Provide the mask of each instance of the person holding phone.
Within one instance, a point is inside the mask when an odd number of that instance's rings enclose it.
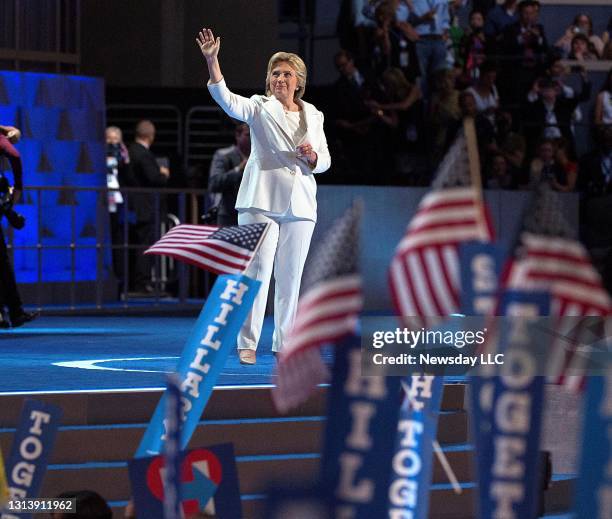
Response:
[[[303,60],[294,53],[277,52],[268,61],[264,95],[257,95],[247,98],[232,93],[226,85],[219,63],[220,38],[215,38],[211,29],[203,28],[197,36],[196,41],[205,59],[210,77],[208,88],[215,101],[228,115],[249,125],[251,138],[251,152],[245,167],[236,202],[239,225],[258,223],[271,223],[270,227],[246,274],[262,282],[253,307],[242,328],[238,338],[239,359],[243,364],[254,364],[263,322],[271,274],[274,265],[275,286],[273,352],[280,351],[294,322],[302,274],[317,216],[316,185],[314,174],[324,172],[330,167],[331,161],[323,126],[323,114],[312,105],[302,100],[305,91],[307,71]]]

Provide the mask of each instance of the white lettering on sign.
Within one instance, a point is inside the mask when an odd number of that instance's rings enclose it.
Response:
[[[375,419],[376,411],[376,405],[369,400],[381,400],[385,398],[387,393],[384,377],[361,377],[361,352],[356,349],[349,353],[348,362],[348,373],[344,388],[345,396],[354,398],[349,407],[351,418],[351,428],[345,440],[346,447],[353,450],[343,452],[339,457],[340,476],[335,496],[344,503],[336,507],[335,517],[349,519],[355,516],[356,508],[350,504],[369,503],[373,498],[376,486],[375,482],[370,478],[359,478],[358,473],[364,463],[364,455],[372,446],[373,441],[370,432],[371,423]]]
[[[196,350],[184,378],[181,382],[181,421],[185,422],[193,406],[193,401],[201,396],[200,385],[211,369],[211,365],[208,361],[210,354],[219,350],[221,346],[221,340],[217,338],[224,327],[228,325],[228,317],[235,308],[243,304],[243,297],[250,287],[246,284],[232,279],[228,279],[220,298],[226,302],[220,302],[217,313],[213,320],[214,324],[208,324],[204,332],[204,336],[200,341],[200,346]],[[165,422],[161,436],[162,441],[166,440]]]
[[[50,423],[51,419],[51,414],[37,410],[33,410],[29,417],[32,423],[28,429],[29,435],[22,439],[18,447],[18,451],[23,461],[18,461],[13,467],[10,474],[10,478],[12,484],[9,488],[9,493],[12,499],[24,498],[28,496],[28,492],[33,482],[37,467],[35,463],[44,453],[44,446],[40,438],[43,433],[43,426]]]
[[[536,361],[528,349],[531,339],[529,325],[539,314],[538,304],[514,302],[508,306],[507,315],[519,317],[510,320],[510,329],[508,335],[509,349],[505,356],[506,361],[500,379],[504,388],[494,404],[493,415],[497,431],[493,438],[493,461],[491,475],[492,479],[488,494],[493,504],[493,518],[498,519],[520,519],[515,506],[524,500],[526,492],[525,481],[527,462],[528,435],[533,427],[532,420],[533,402],[529,387],[533,382],[536,375]]]
[[[400,419],[398,423],[398,447],[392,461],[392,482],[389,488],[388,496],[390,505],[388,513],[389,519],[402,519],[406,517],[412,518],[417,511],[418,500],[419,477],[422,470],[422,461],[420,452],[421,436],[424,431],[424,423],[418,420],[406,419]],[[409,405],[416,411],[421,411],[425,407],[426,401],[432,398],[432,384],[435,378],[430,375],[412,375],[409,388],[404,386],[404,390],[409,401]]]

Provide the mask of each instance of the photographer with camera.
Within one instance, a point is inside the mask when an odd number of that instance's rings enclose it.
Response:
[[[14,179],[14,187],[10,186],[6,177],[0,174],[0,218],[6,217],[10,225],[17,229],[21,229],[25,224],[25,219],[13,210],[13,205],[19,201],[23,187],[22,180],[22,165],[19,153],[13,145],[18,141],[21,135],[20,131],[13,127],[0,125],[0,157],[6,157],[11,165]],[[0,328],[18,327],[34,319],[38,314],[24,311],[19,294],[13,269],[9,259],[8,252],[1,225],[0,228]],[[8,320],[5,312],[8,307]]]

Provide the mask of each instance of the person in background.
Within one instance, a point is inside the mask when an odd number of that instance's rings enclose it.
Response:
[[[481,65],[479,78],[474,85],[467,89],[473,94],[476,101],[478,113],[484,113],[491,121],[494,125],[494,118],[499,106],[499,94],[496,86],[497,74],[497,66],[491,61],[486,61]]]
[[[411,168],[409,152],[415,150],[418,145],[420,132],[420,105],[421,93],[417,84],[409,82],[399,68],[389,68],[382,75],[382,88],[378,101],[371,100],[367,103],[374,117],[389,130],[388,138],[380,147],[383,156],[378,157],[380,172],[384,171],[384,164],[388,163],[386,175],[390,175],[392,171],[408,172]],[[370,178],[370,183],[376,183],[381,180],[385,182],[385,175],[378,175],[378,179]]]
[[[125,252],[121,250],[121,246],[124,242],[124,229],[122,224],[125,214],[122,210],[124,200],[121,192],[115,190],[126,184],[127,170],[129,163],[129,153],[123,141],[121,129],[115,126],[110,126],[105,130],[107,177],[108,196],[107,200],[110,219],[110,228],[111,242],[113,246],[112,255],[113,270],[119,282],[119,293],[123,291],[125,274],[123,257]]]
[[[577,176],[577,167],[575,163],[569,160],[567,150],[567,144],[561,141],[561,146],[552,139],[543,139],[538,146],[537,156],[532,161],[530,165],[530,180],[532,184],[548,183],[553,190],[563,192],[568,192],[573,191],[576,184]]]
[[[166,185],[170,176],[169,168],[159,166],[155,156],[150,149],[155,140],[155,126],[150,120],[142,120],[136,124],[135,133],[135,140],[129,147],[130,166],[129,171],[129,185],[134,187],[151,188],[160,188]],[[158,235],[154,223],[159,220],[155,212],[157,207],[161,207],[161,199],[159,206],[156,201],[156,195],[150,193],[134,194],[131,198],[137,221],[133,225],[134,243],[144,246],[152,245]],[[154,293],[154,288],[151,283],[151,272],[152,262],[150,256],[145,256],[141,251],[137,251],[135,266],[135,291],[142,293]]]
[[[579,34],[584,35],[592,46],[598,58],[602,56],[604,49],[604,43],[602,39],[593,33],[593,25],[592,20],[589,15],[582,13],[577,15],[562,37],[556,42],[554,46],[561,51],[563,57],[567,57],[572,50],[572,42],[574,37]]]
[[[377,148],[381,137],[376,131],[377,123],[366,103],[371,95],[371,82],[366,73],[356,66],[352,53],[342,49],[335,54],[334,63],[339,75],[334,84],[334,93],[332,109],[333,113],[332,117],[335,134],[334,142],[336,150],[336,171],[340,169],[348,182],[366,183],[372,169],[376,167],[376,160]],[[339,168],[337,163],[343,163],[345,168]]]
[[[51,514],[51,519],[112,519],[113,514],[111,509],[104,498],[94,491],[88,490],[81,490],[73,492],[65,492],[58,495],[57,498],[74,499],[75,503],[74,511],[66,512],[55,512]]]
[[[604,45],[604,49],[601,56],[601,60],[612,60],[612,15],[608,22],[607,28],[603,33],[601,37],[602,42]]]
[[[548,45],[544,28],[539,22],[540,3],[534,0],[523,0],[518,4],[519,20],[505,28],[500,49],[503,56],[500,85],[504,87],[500,93],[502,100],[505,104],[520,104],[534,82],[541,74],[544,61],[548,51]]]
[[[612,292],[612,125],[600,128],[597,148],[581,157],[579,164],[579,182],[582,194],[580,219],[581,225],[581,237],[588,249],[596,266],[602,275],[606,288]]]
[[[598,59],[597,53],[593,45],[589,40],[586,35],[578,33],[571,39],[571,49],[567,59],[581,61],[592,61]]]
[[[558,86],[549,78],[544,78],[535,82],[531,91],[527,98],[523,120],[525,124],[525,132],[528,142],[535,142],[540,138],[553,139],[564,138],[568,143],[571,157],[575,157],[575,140],[572,130],[572,116],[579,103],[590,99],[591,85],[583,68],[580,72],[582,84],[581,92],[572,98],[558,96]]]
[[[481,12],[477,11],[471,11],[469,19],[469,30],[463,37],[460,44],[460,56],[463,66],[464,76],[472,81],[477,80],[480,74],[480,67],[486,58],[486,38],[483,30],[484,26],[484,18]]]
[[[504,0],[504,2],[493,7],[487,14],[484,27],[485,36],[490,39],[495,43],[498,42],[507,27],[517,22],[518,20],[517,6],[518,0]]]
[[[0,328],[18,327],[36,318],[38,313],[25,312],[18,288],[13,267],[10,260],[2,228],[0,225]],[[0,159],[6,157],[11,165],[13,176],[12,197],[14,204],[19,202],[23,188],[23,169],[20,154],[13,144],[17,143],[21,136],[21,131],[14,127],[0,125]],[[4,312],[8,308],[8,316]]]
[[[597,96],[594,113],[594,123],[599,126],[608,125],[612,125],[612,68],[610,68],[600,91]]]
[[[459,92],[455,87],[455,70],[440,70],[435,75],[435,90],[431,98],[428,112],[429,114],[429,127],[431,134],[430,138],[431,142],[431,155],[433,164],[439,163],[442,158],[445,151],[450,143],[450,139],[449,135],[461,119],[461,111],[459,103]]]
[[[409,81],[414,81],[419,74],[419,66],[414,42],[407,34],[405,30],[398,22],[396,16],[396,8],[392,2],[385,1],[376,6],[375,15],[377,26],[374,33],[374,45],[372,55],[372,69],[380,76],[388,67],[400,68]]]
[[[242,123],[236,125],[234,134],[235,144],[231,146],[217,150],[213,156],[210,167],[208,183],[208,190],[219,195],[217,202],[217,225],[223,226],[238,225],[238,214],[235,207],[239,187],[242,180],[244,170],[250,154],[251,148],[250,132],[248,124]]]
[[[502,153],[497,152],[492,155],[486,170],[485,179],[485,187],[489,189],[516,189],[518,180],[518,175]]]
[[[199,32],[196,41],[206,62],[209,75],[208,89],[214,100],[229,116],[247,123],[251,129],[251,154],[245,168],[236,203],[239,225],[268,223],[268,231],[245,274],[262,282],[251,312],[242,327],[238,337],[239,362],[252,365],[256,363],[256,351],[261,334],[271,274],[274,267],[275,287],[274,320],[275,326],[272,342],[272,352],[278,352],[282,349],[294,322],[301,282],[301,278],[317,216],[316,183],[314,175],[330,169],[331,161],[323,125],[323,114],[312,105],[302,100],[306,85],[307,69],[302,59],[293,53],[277,52],[268,61],[265,95],[257,95],[247,98],[232,93],[226,85],[219,63],[220,38],[215,38],[211,29],[204,28]]]
[[[459,9],[463,4],[463,0],[454,0],[450,2],[446,0],[412,0],[410,23],[414,26],[419,37],[416,43],[416,52],[420,68],[421,84],[421,90],[427,99],[430,95],[430,81],[434,74],[439,70],[448,68],[446,38],[451,25],[451,8]]]

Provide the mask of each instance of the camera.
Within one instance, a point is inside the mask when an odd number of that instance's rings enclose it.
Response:
[[[0,217],[5,216],[12,227],[18,230],[22,229],[25,225],[26,220],[24,216],[16,212],[13,208],[14,199],[13,198],[13,194],[7,179],[3,176],[0,176]]]

